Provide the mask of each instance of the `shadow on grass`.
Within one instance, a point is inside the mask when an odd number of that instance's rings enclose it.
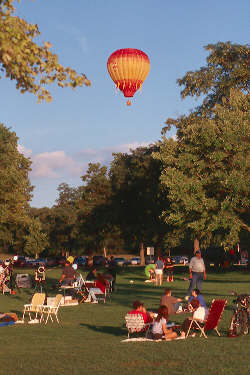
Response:
[[[100,326],[92,325],[84,323],[81,323],[80,326],[83,327],[84,327],[99,333],[104,333],[109,334],[115,336],[124,336],[126,333],[127,332],[125,328],[120,327],[104,326]]]
[[[216,279],[206,279],[205,283],[214,283],[218,282],[216,283],[227,284],[242,284],[246,283],[250,281],[250,277],[249,280],[239,281],[241,280],[232,280],[234,281],[230,280]]]

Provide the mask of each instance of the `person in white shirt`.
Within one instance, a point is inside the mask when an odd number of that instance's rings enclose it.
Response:
[[[193,299],[190,303],[193,309],[193,313],[192,317],[185,320],[182,325],[181,332],[181,337],[184,338],[185,338],[186,334],[189,329],[189,326],[192,330],[193,327],[192,326],[190,327],[191,323],[193,326],[192,319],[198,320],[200,322],[204,322],[204,320],[206,320],[208,314],[208,310],[206,309],[202,306],[200,306],[200,303],[198,299]],[[191,335],[194,336],[195,334]]]
[[[196,250],[195,255],[195,256],[191,258],[191,260],[189,264],[190,280],[190,284],[185,299],[188,300],[191,295],[192,291],[196,288],[200,290],[201,290],[202,283],[206,278],[206,270],[203,258],[201,256],[201,252]]]

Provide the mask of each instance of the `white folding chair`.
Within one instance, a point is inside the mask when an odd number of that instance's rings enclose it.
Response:
[[[128,330],[128,337],[129,339],[129,335],[133,333],[145,333],[146,338],[147,337],[151,323],[145,323],[142,315],[138,314],[126,314],[125,319],[126,326]]]
[[[39,318],[37,317],[39,316],[37,315],[42,313],[42,309],[45,299],[46,296],[45,293],[35,293],[32,298],[32,300],[30,304],[25,304],[24,307],[23,315],[22,320],[24,321],[25,314],[28,313],[31,322],[32,319],[31,316],[31,313],[35,313],[35,319]]]
[[[42,314],[41,318],[41,322],[42,322],[44,314],[47,314],[47,317],[45,321],[45,324],[47,324],[49,318],[51,319],[52,323],[54,322],[52,316],[53,314],[58,324],[59,324],[58,313],[58,312],[63,296],[62,294],[57,294],[54,301],[52,305],[44,305],[42,308],[41,314]]]

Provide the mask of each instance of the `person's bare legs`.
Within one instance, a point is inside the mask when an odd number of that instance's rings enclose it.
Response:
[[[156,274],[155,283],[156,286],[158,286],[159,276],[160,275]]]
[[[163,274],[164,273],[160,274],[160,287],[162,284],[163,278]]]
[[[171,330],[167,330],[167,334],[166,332],[165,337],[166,340],[171,339],[171,340],[176,338],[177,337],[177,333]]]

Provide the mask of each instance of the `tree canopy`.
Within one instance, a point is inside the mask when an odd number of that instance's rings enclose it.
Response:
[[[50,51],[51,43],[46,42],[42,45],[37,44],[35,40],[40,34],[38,25],[34,25],[15,15],[15,9],[13,5],[14,0],[0,0],[0,79],[2,74],[16,82],[16,88],[22,93],[29,92],[34,94],[38,97],[38,101],[44,100],[48,101],[52,100],[51,94],[46,87],[47,85],[55,82],[60,87],[65,87],[69,86],[73,88],[84,85],[89,86],[90,82],[87,78],[85,74],[79,74],[73,69],[69,67],[63,67],[58,61],[58,56]]]
[[[121,228],[122,235],[126,238],[128,243],[133,244],[133,248],[141,243],[151,246],[160,247],[163,245],[163,239],[168,235],[169,227],[161,218],[162,207],[166,207],[168,204],[167,196],[160,186],[161,163],[152,157],[153,152],[159,151],[159,147],[156,143],[147,147],[140,147],[125,154],[120,153],[114,154],[114,159],[111,164],[110,175],[112,187],[112,201],[114,218]]]
[[[30,183],[28,176],[30,169],[31,161],[18,151],[18,146],[17,144],[18,138],[14,132],[12,132],[2,124],[0,124],[0,242],[4,245],[13,243],[14,239],[14,234],[16,227],[20,226],[27,225],[29,221],[28,210],[33,188]]]
[[[233,246],[239,239],[240,231],[246,230],[248,234],[250,230],[249,215],[249,105],[249,69],[247,72],[247,60],[249,56],[249,46],[232,45],[230,42],[206,46],[211,52],[207,59],[208,65],[195,72],[188,72],[178,83],[185,86],[181,97],[189,95],[196,96],[205,95],[202,105],[188,115],[166,121],[167,126],[163,130],[163,139],[160,151],[154,156],[162,161],[163,167],[161,179],[163,184],[168,190],[168,196],[171,202],[170,208],[165,209],[163,213],[166,222],[176,227],[176,233],[181,239],[186,231],[205,246],[210,243]],[[165,134],[173,125],[178,133],[176,141],[167,139]]]
[[[178,85],[183,87],[181,93],[181,97],[184,98],[188,96],[192,96],[196,97],[205,96],[202,105],[198,107],[198,111],[203,113],[207,110],[212,109],[216,103],[221,103],[223,97],[228,97],[230,93],[230,88],[236,88],[241,90],[246,93],[249,92],[250,81],[249,68],[249,61],[250,49],[249,45],[232,44],[231,42],[219,42],[216,44],[209,44],[203,48],[210,52],[207,58],[207,65],[202,67],[198,70],[194,71],[188,71],[183,78],[177,80]]]

